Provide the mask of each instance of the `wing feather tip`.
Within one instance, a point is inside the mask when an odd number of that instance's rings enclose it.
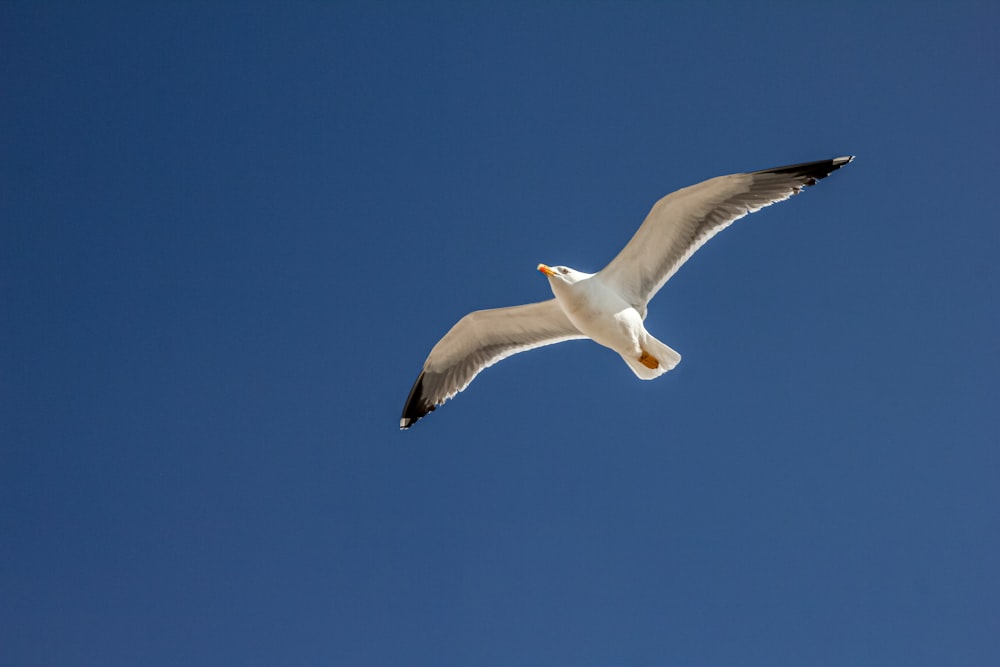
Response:
[[[432,402],[428,401],[424,393],[423,383],[426,371],[422,371],[414,383],[403,409],[400,421],[400,430],[406,430],[426,415],[435,410],[436,406]]]
[[[788,175],[802,180],[793,187],[796,195],[802,188],[815,185],[820,180],[825,178],[835,171],[854,160],[855,156],[849,155],[840,157],[812,162],[797,164],[751,172],[754,175]]]

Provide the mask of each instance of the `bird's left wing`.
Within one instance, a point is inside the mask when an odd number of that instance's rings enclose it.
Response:
[[[505,358],[523,351],[568,340],[586,338],[567,318],[554,298],[547,301],[511,307],[476,311],[462,318],[432,349],[405,403],[400,422],[400,428],[405,429],[468,386],[479,372]]]
[[[687,259],[708,240],[735,221],[766,206],[786,199],[852,161],[853,155],[747,173],[717,177],[669,194],[656,203],[641,226],[623,250],[599,274],[601,280],[623,295],[630,304],[644,313],[646,304]]]

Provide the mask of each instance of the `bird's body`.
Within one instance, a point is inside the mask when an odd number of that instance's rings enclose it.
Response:
[[[715,178],[669,194],[658,201],[633,237],[615,259],[596,275],[561,266],[552,267],[542,264],[537,268],[548,277],[555,299],[531,304],[473,312],[461,319],[433,348],[406,401],[399,426],[404,429],[465,388],[480,371],[506,357],[522,351],[567,340],[588,338],[619,353],[639,379],[654,379],[678,365],[681,355],[648,333],[644,326],[648,301],[700,246],[734,221],[765,206],[784,200],[854,160],[850,156]]]
[[[601,279],[600,274],[587,274],[565,267],[549,268],[542,264],[539,269],[548,275],[555,299],[569,320],[581,334],[621,355],[640,379],[653,379],[673,368],[680,360],[680,356],[650,335],[644,327],[644,315]]]

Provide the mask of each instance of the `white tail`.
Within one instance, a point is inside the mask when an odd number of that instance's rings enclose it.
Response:
[[[673,369],[681,360],[681,355],[668,346],[647,333],[641,344],[646,353],[654,358],[658,364],[655,368],[650,368],[638,359],[631,356],[621,355],[638,378],[645,380],[652,380]]]

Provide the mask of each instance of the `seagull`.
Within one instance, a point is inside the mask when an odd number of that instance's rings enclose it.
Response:
[[[747,214],[795,195],[855,159],[850,156],[717,177],[673,192],[657,201],[636,233],[616,257],[595,275],[563,266],[537,265],[548,280],[555,298],[536,303],[471,312],[458,321],[432,349],[405,402],[399,426],[404,430],[464,389],[484,369],[516,353],[569,340],[588,338],[618,353],[638,378],[651,381],[677,366],[682,356],[646,331],[644,324],[648,303],[689,257],[713,236]]]

